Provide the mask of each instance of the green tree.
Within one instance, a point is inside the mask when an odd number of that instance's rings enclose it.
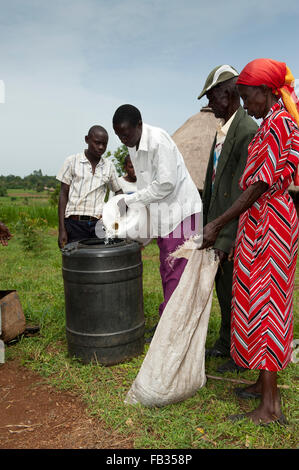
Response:
[[[129,154],[127,147],[124,145],[122,145],[115,150],[113,154],[109,151],[105,154],[105,158],[111,158],[114,164],[118,174],[120,177],[124,172],[123,170],[125,157]]]
[[[60,189],[61,185],[59,184],[57,184],[54,192],[49,193],[49,201],[51,206],[56,207],[58,206],[59,197],[60,193]]]
[[[44,187],[41,181],[39,181],[36,186],[36,191],[38,192],[42,192],[44,188]]]
[[[4,187],[8,189],[31,189],[35,190],[42,191],[44,187],[55,188],[57,181],[55,176],[51,176],[43,175],[41,170],[34,170],[33,173],[22,178],[20,176],[10,175],[5,176],[1,175],[0,178],[0,187]]]

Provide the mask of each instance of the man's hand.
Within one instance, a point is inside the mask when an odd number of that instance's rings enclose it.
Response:
[[[117,203],[118,209],[119,209],[120,217],[121,217],[126,214],[126,210],[127,212],[128,207],[125,202],[124,198],[120,199]]]
[[[67,232],[65,228],[64,229],[60,229],[59,232],[58,245],[60,249],[64,248],[65,244],[67,244],[68,240]]]
[[[218,255],[220,264],[221,264],[226,260],[228,255],[227,254],[227,253],[221,250],[217,249],[215,249],[215,253]]]
[[[3,246],[7,246],[8,244],[8,239],[9,241],[12,237],[12,236],[8,228],[1,222],[0,223],[0,242]]]

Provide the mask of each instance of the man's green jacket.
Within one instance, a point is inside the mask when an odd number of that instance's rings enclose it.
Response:
[[[203,223],[204,225],[218,217],[228,209],[239,196],[242,192],[239,186],[239,181],[246,164],[248,153],[248,146],[256,132],[258,127],[254,120],[248,116],[244,109],[240,106],[230,126],[219,157],[213,189],[212,188],[213,158],[216,141],[216,136],[212,147],[207,169],[202,197],[203,205]],[[221,250],[228,254],[235,239],[238,225],[238,219],[235,219],[225,226],[219,234],[215,243],[214,248]]]

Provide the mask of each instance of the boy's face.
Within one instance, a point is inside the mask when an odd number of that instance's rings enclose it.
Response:
[[[133,165],[131,161],[131,159],[128,159],[126,163],[124,168],[130,178],[134,179],[136,177],[135,172]]]
[[[123,144],[128,147],[134,147],[138,145],[141,137],[142,131],[142,124],[141,120],[137,125],[138,126],[134,126],[128,122],[124,122],[119,124],[114,125],[114,129],[115,133]]]
[[[108,135],[100,130],[96,130],[90,135],[85,137],[85,141],[88,145],[88,151],[89,155],[96,158],[100,158],[105,152],[107,147],[108,141]]]

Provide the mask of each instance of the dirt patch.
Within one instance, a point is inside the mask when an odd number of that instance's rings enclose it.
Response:
[[[0,365],[0,449],[133,449],[133,437],[120,435],[106,427],[102,421],[88,416],[86,409],[79,397],[71,393],[58,391],[49,385],[37,374],[19,365],[16,359]]]

